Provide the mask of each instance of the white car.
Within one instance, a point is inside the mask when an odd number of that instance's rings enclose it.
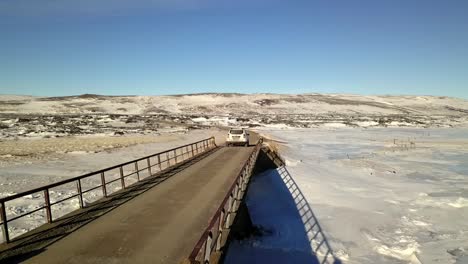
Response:
[[[250,135],[246,129],[240,128],[233,128],[229,130],[229,132],[226,141],[227,146],[240,145],[247,146],[245,147],[249,146],[249,135]]]

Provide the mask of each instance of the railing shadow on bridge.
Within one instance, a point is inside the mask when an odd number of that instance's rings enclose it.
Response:
[[[0,247],[0,263],[19,263],[28,259],[44,251],[50,245],[65,237],[80,228],[106,214],[152,188],[168,179],[172,176],[187,168],[208,156],[220,148],[216,147],[205,152],[183,161],[175,165],[142,180],[126,188],[93,203],[87,207],[76,211],[62,217],[51,224],[43,226],[35,230],[15,238],[14,242],[10,244],[5,244]]]
[[[258,237],[251,237],[246,240],[231,244],[233,248],[229,248],[226,258],[226,263],[297,263],[320,264],[338,264],[342,263],[334,253],[320,224],[310,205],[287,169],[282,159],[273,151],[267,149],[264,153],[274,162],[274,168],[270,165],[268,170],[254,176],[247,195],[247,205],[251,205],[256,208],[249,208],[253,217],[252,221],[261,231],[262,235]],[[260,217],[260,223],[255,223],[255,216]]]

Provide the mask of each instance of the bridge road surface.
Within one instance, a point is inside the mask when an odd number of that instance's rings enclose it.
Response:
[[[70,234],[62,239],[46,247],[44,251],[28,259],[23,263],[175,263],[179,263],[189,255],[225,196],[228,189],[234,181],[254,147],[222,147],[208,156],[174,175],[165,181]]]

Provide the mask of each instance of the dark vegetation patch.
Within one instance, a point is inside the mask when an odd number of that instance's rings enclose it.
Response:
[[[468,110],[466,109],[457,108],[449,106],[445,106],[445,108],[449,110],[463,113],[468,114]]]
[[[198,106],[194,108],[196,109],[194,110],[197,110],[201,112],[204,112],[211,111],[208,107],[204,106]]]
[[[243,96],[247,94],[235,93],[195,93],[193,94],[183,94],[169,95],[167,96],[173,97],[177,97],[194,96],[211,95],[217,96],[220,97],[228,97]]]
[[[256,100],[253,102],[261,106],[269,106],[275,104],[277,104],[281,101],[277,99],[259,99],[261,100]]]
[[[108,97],[106,96],[96,94],[81,94],[83,95],[78,95],[77,98],[86,99],[98,99],[96,98]]]
[[[309,100],[305,97],[299,96],[295,97],[286,98],[282,99],[283,101],[291,103],[307,103],[311,101]]]
[[[6,101],[0,101],[0,105],[7,105],[12,106],[21,105],[26,103],[29,101],[19,100],[8,100]]]
[[[179,109],[183,112],[189,114],[198,114],[198,115],[192,117],[195,118],[199,117],[200,114],[209,113],[214,113],[217,109],[222,108],[224,108],[224,105],[223,105],[212,106],[214,107],[200,106],[186,107]]]
[[[333,105],[366,105],[378,107],[383,108],[387,108],[387,105],[381,103],[365,101],[352,100],[339,98],[329,96],[319,95],[313,95],[314,99],[318,101]]]
[[[217,105],[217,107],[223,107],[233,109],[237,109],[241,110],[246,108],[247,107],[243,104],[235,103],[228,103],[230,104]]]
[[[69,101],[77,98],[73,96],[62,96],[60,97],[43,97],[35,99],[38,101]]]
[[[67,101],[75,99],[92,99],[105,100],[109,98],[129,97],[134,97],[134,95],[128,95],[124,96],[118,95],[108,95],[88,94],[83,94],[81,95],[66,96],[50,97],[43,97],[36,99],[39,101]]]
[[[50,115],[12,114],[0,114],[0,122],[1,127],[0,134],[0,138],[35,137],[46,132],[52,137],[60,137],[72,135],[87,135],[107,133],[108,134],[114,134],[114,132],[123,132],[126,134],[151,134],[160,129],[169,128],[181,128],[182,130],[188,126],[187,122],[191,118],[187,116],[171,116],[163,114],[139,115],[89,113],[88,114]],[[4,124],[8,120],[13,120],[12,124]]]
[[[68,108],[81,108],[81,107],[89,105],[89,103],[81,102],[75,102],[71,103],[63,103],[63,107],[64,106]]]
[[[288,97],[277,99],[266,99],[268,98],[256,100],[253,102],[261,106],[268,106],[278,104],[282,102],[293,103],[307,103],[311,101],[309,100],[305,97],[298,95],[299,96]]]
[[[144,110],[145,115],[146,114],[153,113],[160,113],[165,114],[169,113],[168,111],[158,107],[152,106],[148,107]]]
[[[389,105],[382,103],[378,102],[368,101],[352,100],[323,95],[309,95],[312,97],[316,100],[325,103],[332,105],[353,105],[357,106],[364,105],[378,108],[385,109],[396,110],[405,113],[410,113],[407,109],[400,107]]]
[[[101,107],[92,106],[90,107],[86,107],[85,109],[91,112],[96,113],[105,113],[106,111],[105,109]]]
[[[118,103],[135,103],[135,102],[134,98],[122,97],[118,97],[120,98],[117,98]]]

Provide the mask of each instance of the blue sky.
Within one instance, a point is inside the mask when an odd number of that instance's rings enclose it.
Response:
[[[373,0],[280,1],[276,0],[143,0],[139,1],[117,0],[0,0],[0,94],[64,95],[88,93],[109,94],[133,94],[150,95],[205,92],[278,93],[294,93],[317,92],[329,93],[445,95],[468,98],[468,1],[398,0],[379,1]]]

